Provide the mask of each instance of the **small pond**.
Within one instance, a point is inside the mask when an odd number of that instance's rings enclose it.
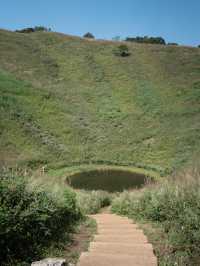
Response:
[[[86,172],[81,172],[74,174],[71,176],[67,178],[68,182],[72,187],[76,189],[95,190],[105,190],[111,192],[120,192],[124,190],[129,189],[140,188],[146,184],[147,179],[146,175],[137,173],[130,171],[124,170],[102,169],[100,170],[93,170]]]

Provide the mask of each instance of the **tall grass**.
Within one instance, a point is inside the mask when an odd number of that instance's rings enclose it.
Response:
[[[199,265],[200,253],[200,173],[198,169],[194,169],[178,176],[170,178],[155,185],[148,186],[147,188],[137,193],[133,192],[124,192],[112,202],[112,210],[117,213],[125,215],[141,220],[156,223],[159,227],[163,229],[166,241],[167,249],[165,256],[160,256],[160,265]],[[160,243],[164,240],[160,239]],[[157,249],[159,254],[159,246]]]
[[[199,149],[199,124],[200,116],[199,93],[200,89],[199,74],[200,53],[198,48],[174,47],[168,47],[140,44],[128,44],[131,56],[124,58],[118,57],[113,54],[113,49],[119,46],[116,42],[93,42],[56,33],[39,32],[32,34],[22,34],[0,30],[0,92],[0,126],[1,130],[0,143],[0,156],[6,165],[19,164],[33,169],[46,165],[50,168],[52,164],[63,163],[72,167],[74,163],[83,164],[129,165],[155,171],[164,175],[184,165],[191,157],[194,151]]]
[[[72,190],[73,192],[76,196],[77,208],[79,209],[83,216],[85,215],[98,213],[101,209],[110,205],[112,200],[114,196],[114,192],[113,194],[103,190],[86,190],[82,189],[78,190],[75,190],[69,187],[66,182],[66,178],[65,175],[59,177],[55,176],[50,176],[45,174],[41,174],[40,170],[35,172],[34,172],[31,179],[29,178],[28,186],[31,190],[34,188],[41,189],[49,192],[61,200],[63,199],[66,188],[68,188],[68,190]],[[85,186],[87,187],[87,183]]]
[[[113,196],[112,194],[105,191],[92,191],[80,190],[78,191],[77,192],[77,202],[79,207],[84,215],[87,214],[94,214],[98,213],[101,209],[110,205],[112,200]]]

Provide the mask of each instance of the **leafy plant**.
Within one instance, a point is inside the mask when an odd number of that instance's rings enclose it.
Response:
[[[125,57],[129,56],[130,54],[128,46],[124,44],[123,44],[119,46],[114,50],[114,54],[118,56]]]
[[[63,232],[65,231],[69,233],[72,231],[74,225],[81,217],[80,211],[76,204],[76,198],[75,193],[68,189],[66,189],[63,195],[63,199],[61,199],[55,195],[42,189],[30,189],[27,185],[27,181],[25,178],[1,174],[0,185],[0,251],[0,261],[4,262],[11,261],[23,261],[30,262],[31,260],[39,258],[44,248],[50,246],[54,242],[59,242],[64,236]]]

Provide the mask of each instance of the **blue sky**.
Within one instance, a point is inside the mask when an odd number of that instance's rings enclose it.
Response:
[[[0,28],[13,30],[36,25],[43,25],[51,28],[55,31],[81,36],[88,31],[92,32],[97,38],[101,38],[110,39],[115,36],[119,35],[123,37],[141,35],[158,36],[162,36],[169,42],[176,42],[187,45],[200,45],[200,0],[56,0],[1,0],[0,13]]]

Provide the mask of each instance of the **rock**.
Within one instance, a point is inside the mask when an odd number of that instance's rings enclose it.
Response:
[[[40,261],[34,262],[30,265],[33,266],[66,266],[66,261],[65,259],[57,258],[48,258]]]

